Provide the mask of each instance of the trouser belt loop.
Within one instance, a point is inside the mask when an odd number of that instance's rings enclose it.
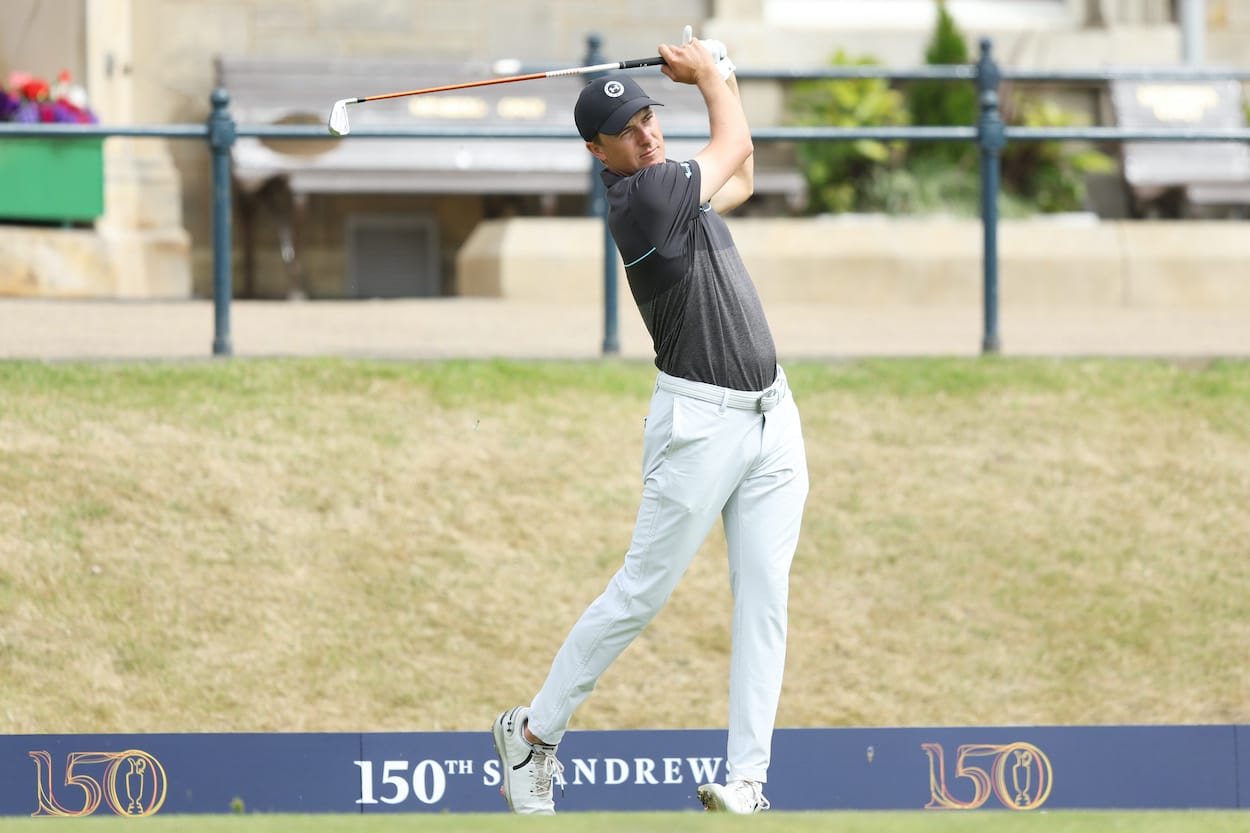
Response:
[[[772,410],[779,402],[781,398],[782,390],[780,386],[774,385],[765,391],[760,397],[758,401],[758,410],[762,413]]]

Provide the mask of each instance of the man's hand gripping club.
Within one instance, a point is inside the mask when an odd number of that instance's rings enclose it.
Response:
[[[690,26],[683,31],[683,44],[679,46],[660,44],[659,53],[666,60],[660,71],[674,81],[698,86],[707,107],[711,140],[694,158],[700,166],[700,203],[712,202],[713,208],[719,212],[728,210],[744,202],[753,193],[753,148],[749,127],[738,93],[734,67],[723,44],[712,40],[716,53],[707,48],[708,42],[692,38]]]

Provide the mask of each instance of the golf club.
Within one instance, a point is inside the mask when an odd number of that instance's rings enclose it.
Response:
[[[661,56],[645,58],[526,74],[399,92],[338,100],[334,105],[328,120],[329,133],[338,136],[346,135],[351,131],[347,111],[348,105],[393,98],[522,81],[586,74],[660,65],[666,63]]]

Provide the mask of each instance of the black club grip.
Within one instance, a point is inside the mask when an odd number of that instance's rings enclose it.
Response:
[[[653,57],[621,61],[619,65],[620,69],[628,69],[651,66],[662,65],[666,63],[664,59],[659,56]]]

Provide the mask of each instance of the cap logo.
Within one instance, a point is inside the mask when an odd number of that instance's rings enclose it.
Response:
[[[621,82],[613,80],[604,85],[604,92],[606,96],[613,98],[620,97],[624,92],[624,87]]]

